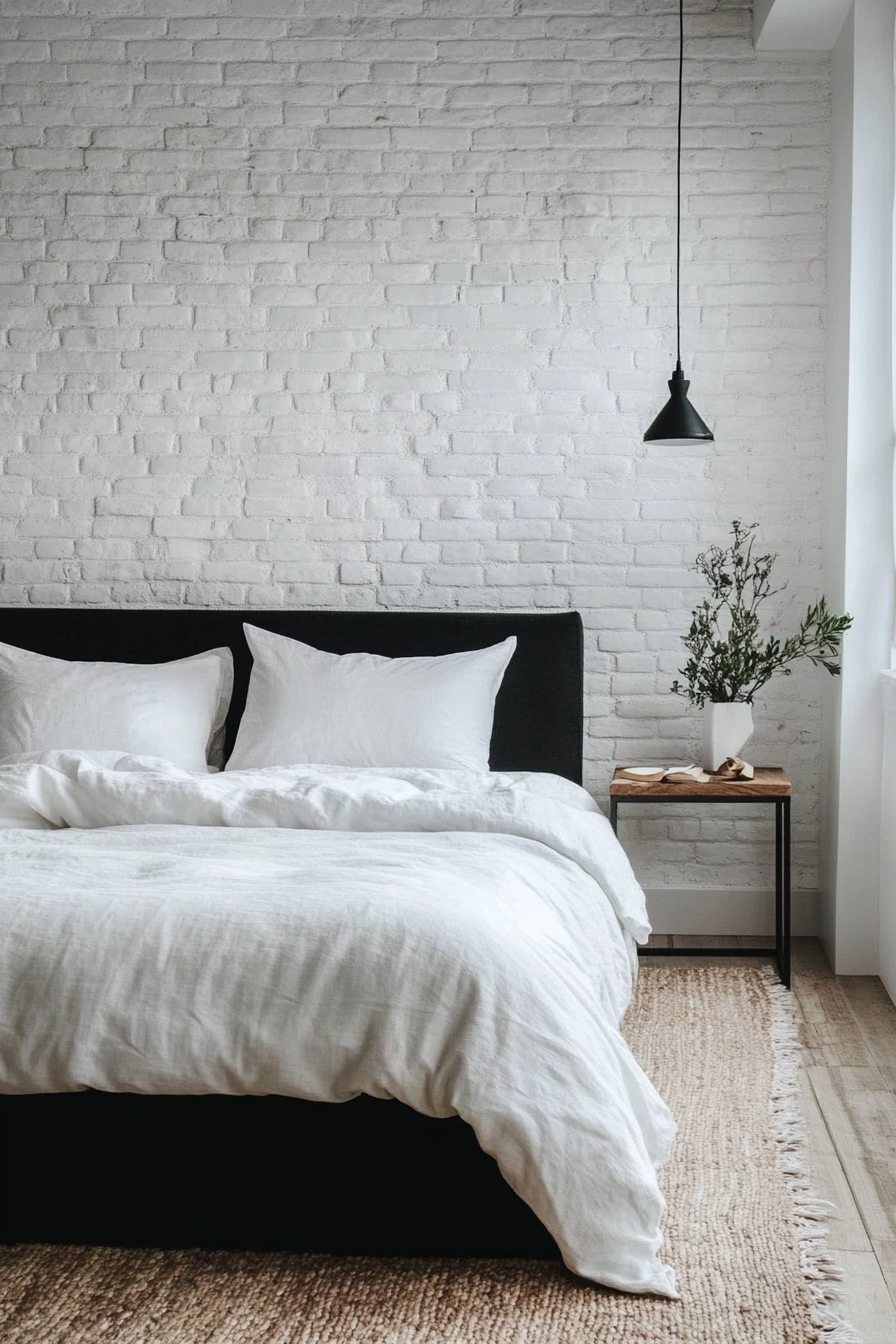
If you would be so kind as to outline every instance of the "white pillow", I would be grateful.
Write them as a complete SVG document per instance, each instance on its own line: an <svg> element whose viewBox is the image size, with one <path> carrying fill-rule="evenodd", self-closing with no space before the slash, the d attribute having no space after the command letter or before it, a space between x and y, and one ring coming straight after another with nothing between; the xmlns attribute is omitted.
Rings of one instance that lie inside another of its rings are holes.
<svg viewBox="0 0 896 1344"><path fill-rule="evenodd" d="M163 757L192 772L207 772L209 762L222 766L224 725L233 685L232 651L223 647L172 662L147 664L61 660L7 644L0 644L0 757L55 749L110 750Z"/></svg>
<svg viewBox="0 0 896 1344"><path fill-rule="evenodd" d="M488 648L442 656L393 658L365 653L335 655L251 625L243 627L254 660L245 710L227 769L310 763L347 766L406 767L488 770L495 697L516 644L515 636Z"/></svg>

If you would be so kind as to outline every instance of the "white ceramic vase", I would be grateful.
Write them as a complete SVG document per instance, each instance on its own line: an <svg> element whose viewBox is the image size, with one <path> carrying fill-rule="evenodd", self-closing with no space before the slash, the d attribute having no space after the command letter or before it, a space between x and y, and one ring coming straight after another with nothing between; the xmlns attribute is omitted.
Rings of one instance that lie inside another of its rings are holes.
<svg viewBox="0 0 896 1344"><path fill-rule="evenodd" d="M704 704L703 739L701 764L704 770L711 771L717 770L728 756L736 756L752 735L754 726L751 705L743 702L713 702Z"/></svg>

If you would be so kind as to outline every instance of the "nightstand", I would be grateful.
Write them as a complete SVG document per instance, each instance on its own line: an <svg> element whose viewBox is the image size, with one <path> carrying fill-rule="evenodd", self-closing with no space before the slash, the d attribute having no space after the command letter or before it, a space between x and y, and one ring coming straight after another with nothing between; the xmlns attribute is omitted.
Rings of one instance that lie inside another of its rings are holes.
<svg viewBox="0 0 896 1344"><path fill-rule="evenodd" d="M756 803L774 807L776 832L776 909L774 954L782 983L789 989L791 977L791 947L790 821L792 785L784 770L776 767L756 767L754 778L750 781L712 778L705 784L658 783L640 783L618 778L620 767L616 766L610 788L610 823L616 833L619 804L668 803ZM711 956L769 956L772 949L714 949L681 947L667 948L642 947L638 955Z"/></svg>

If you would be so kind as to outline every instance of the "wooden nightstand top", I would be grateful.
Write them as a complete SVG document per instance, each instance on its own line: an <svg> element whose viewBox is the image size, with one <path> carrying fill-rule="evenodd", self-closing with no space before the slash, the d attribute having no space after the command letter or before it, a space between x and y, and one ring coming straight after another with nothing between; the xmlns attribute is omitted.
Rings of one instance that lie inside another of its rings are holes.
<svg viewBox="0 0 896 1344"><path fill-rule="evenodd" d="M781 767L756 766L753 780L736 780L712 778L705 784L658 782L641 783L618 778L618 772L625 767L616 766L610 788L610 796L620 798L687 798L697 800L710 798L745 799L791 797L792 785L785 771Z"/></svg>

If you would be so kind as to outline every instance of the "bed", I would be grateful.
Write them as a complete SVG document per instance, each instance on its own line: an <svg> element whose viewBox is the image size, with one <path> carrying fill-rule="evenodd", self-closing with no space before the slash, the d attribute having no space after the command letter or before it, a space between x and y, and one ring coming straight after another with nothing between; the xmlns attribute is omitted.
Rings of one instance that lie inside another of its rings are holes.
<svg viewBox="0 0 896 1344"><path fill-rule="evenodd" d="M267 1248L335 1253L557 1257L558 1244L484 1151L472 1128L442 1100L413 1107L393 1099L402 1087L377 1085L340 1104L275 1093L266 1074L254 1094L240 1095L240 1080L219 1089L179 1084L160 1094L157 1089L32 1091L27 1080L0 1097L0 1240L132 1245ZM484 648L513 634L518 644L498 693L491 746L491 771L548 775L580 785L582 740L582 628L578 615L309 612L8 610L0 621L0 640L58 658L141 663L163 662L227 644L233 651L236 672L224 750L230 752L246 699L250 665L242 621L338 654L362 650L394 657L428 656ZM640 1164L650 1164L619 1197L645 1228L643 1273L605 1267L587 1276L626 1289L674 1294L674 1275L656 1259L659 1195L653 1173L667 1155L673 1126L605 1018L618 1014L619 1003L599 1017L626 1101L617 1123L631 1127ZM256 821L257 835L219 832L214 808L196 813L197 825L165 813L166 860L190 843L237 856L264 842L281 844L283 861L312 836ZM443 837L419 798L406 815L412 820L390 826L435 872L440 859L430 847ZM53 834L50 885L70 870L93 833L76 829ZM112 848L130 846L143 820L139 811L107 814L96 834ZM552 797L534 805L526 794L533 825L516 842L534 864L554 842L540 830L539 812L551 813ZM354 854L375 868L378 845L387 845L386 864L394 864L397 836L351 836ZM505 1176L514 1166L505 1117L488 1120ZM497 821L473 839L491 864L506 837ZM623 946L634 977L633 938L607 922L606 941L617 961ZM599 905L603 856L583 881ZM0 831L0 858L9 858L22 836ZM2 897L16 914L16 894L8 881ZM583 1268L566 1245L563 1257L580 1273ZM610 863L622 854L603 837ZM452 854L468 837L448 842ZM489 1125L477 1115L481 1140ZM313 843L330 844L327 829ZM524 865L516 891L528 883ZM33 897L23 886L18 905Z"/></svg>

